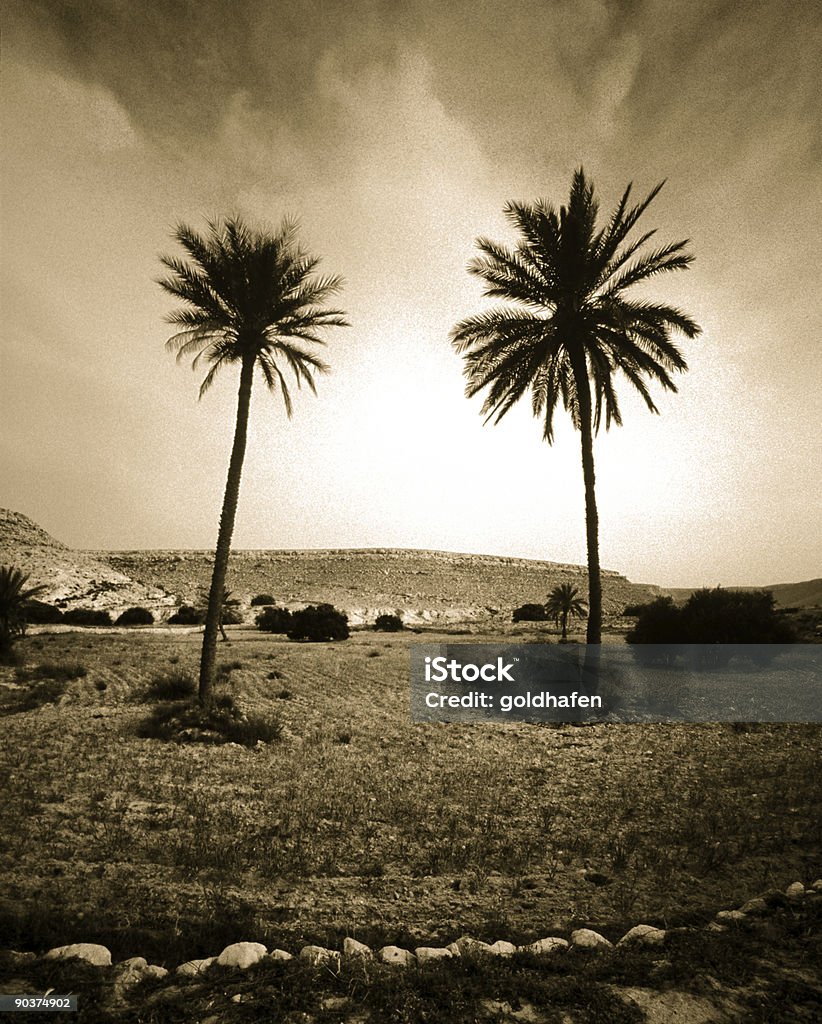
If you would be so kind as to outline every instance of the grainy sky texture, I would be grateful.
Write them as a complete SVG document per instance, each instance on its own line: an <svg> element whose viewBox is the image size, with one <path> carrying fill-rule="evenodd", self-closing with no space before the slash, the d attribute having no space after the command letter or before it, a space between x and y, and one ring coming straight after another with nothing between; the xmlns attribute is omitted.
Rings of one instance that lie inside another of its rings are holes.
<svg viewBox="0 0 822 1024"><path fill-rule="evenodd" d="M583 495L578 436L565 424L549 449L526 405L497 427L482 427L478 401L464 399L460 362L447 341L453 323L483 307L480 284L464 271L478 234L511 241L501 209L509 199L566 199L572 170L583 164L607 212L630 179L642 193L664 177L669 183L644 218L663 240L691 238L695 267L657 283L653 294L683 306L704 327L701 338L683 345L691 369L653 417L622 388L625 422L596 441L603 565L660 585L766 584L820 575L820 294L822 178L820 139L822 16L817 0L573 0L456 0L223 0L26 0L6 7L3 56L1 504L26 513L71 545L81 547L209 547L214 543L233 427L236 381L230 373L198 404L198 378L164 351L164 316L174 304L154 283L174 225L235 212L276 225L285 213L300 218L302 241L347 281L340 301L353 326L330 336L318 398L300 393L293 419L257 384L235 539L236 547L424 547L585 562Z"/></svg>

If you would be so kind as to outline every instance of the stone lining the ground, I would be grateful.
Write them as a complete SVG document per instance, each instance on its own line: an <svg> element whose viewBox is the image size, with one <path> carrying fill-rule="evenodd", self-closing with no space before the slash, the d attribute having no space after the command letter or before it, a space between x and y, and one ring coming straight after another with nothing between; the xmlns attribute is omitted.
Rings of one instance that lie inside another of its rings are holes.
<svg viewBox="0 0 822 1024"><path fill-rule="evenodd" d="M317 945L304 946L297 955L300 959L339 974L343 959L364 958L402 968L419 967L458 957L510 957L516 953L549 956L568 949L602 952L625 946L656 948L664 945L668 931L645 924L636 924L614 944L593 929L577 929L571 933L570 940L552 935L520 947L502 940L488 944L465 934L446 947L421 946L412 951L391 944L376 951L352 937L345 938L342 952ZM762 916L762 906L767 914L784 906L799 906L809 899L822 900L822 878L807 888L800 882L794 882L784 891L774 890L748 901L741 908L719 911L706 929L715 932L725 932ZM186 961L175 969L175 975L182 979L193 979L213 969L215 964L219 967L247 970L266 959L283 961L293 959L293 954L279 948L271 952L260 942L243 941L229 945L217 956ZM161 966L149 964L141 957L133 957L114 965L113 993L115 1000L141 981L166 977L170 972ZM91 943L74 943L49 950L44 956L45 960L77 959L100 968L112 966L111 952L104 946ZM38 959L34 953L7 951L5 957L16 966L22 968Z"/></svg>

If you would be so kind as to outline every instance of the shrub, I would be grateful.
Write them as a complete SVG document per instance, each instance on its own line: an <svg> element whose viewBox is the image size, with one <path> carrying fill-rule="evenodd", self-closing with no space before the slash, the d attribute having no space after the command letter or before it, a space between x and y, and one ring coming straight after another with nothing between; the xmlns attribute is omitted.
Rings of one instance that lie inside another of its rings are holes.
<svg viewBox="0 0 822 1024"><path fill-rule="evenodd" d="M121 613L116 620L116 625L121 626L150 625L154 623L154 617L151 611L143 607L130 607Z"/></svg>
<svg viewBox="0 0 822 1024"><path fill-rule="evenodd" d="M665 596L643 605L635 606L636 623L626 636L628 644L672 644L684 642L681 612L670 596Z"/></svg>
<svg viewBox="0 0 822 1024"><path fill-rule="evenodd" d="M196 690L196 682L191 674L183 670L177 670L158 675L153 678L146 691L146 697L151 700L164 701L173 701L185 699L193 695Z"/></svg>
<svg viewBox="0 0 822 1024"><path fill-rule="evenodd" d="M287 636L293 640L308 640L314 642L319 642L333 640L345 640L350 636L347 616L329 604L322 604L315 606L309 606L292 614L292 624Z"/></svg>
<svg viewBox="0 0 822 1024"><path fill-rule="evenodd" d="M63 614L63 623L74 625L94 627L109 626L113 624L110 613L106 610L101 610L81 607L68 610Z"/></svg>
<svg viewBox="0 0 822 1024"><path fill-rule="evenodd" d="M278 740L281 736L283 727L277 719L246 714L236 706L231 695L222 694L212 703L203 707L197 703L180 702L160 705L141 723L138 733L141 737L180 742L196 742L213 744L232 743L253 747L259 742L268 743Z"/></svg>
<svg viewBox="0 0 822 1024"><path fill-rule="evenodd" d="M792 628L776 610L772 593L765 591L742 591L717 588L695 591L683 606L677 607L670 597L663 597L638 608L637 622L625 637L631 644L693 644L706 645L729 644L768 644L791 643L795 638Z"/></svg>
<svg viewBox="0 0 822 1024"><path fill-rule="evenodd" d="M58 608L52 605L34 600L27 603L24 608L24 613L25 621L30 624L57 624L63 621L63 612Z"/></svg>
<svg viewBox="0 0 822 1024"><path fill-rule="evenodd" d="M65 681L86 677L88 671L86 667L79 663L71 663L63 664L51 662L45 662L29 670L24 670L26 677L31 679Z"/></svg>
<svg viewBox="0 0 822 1024"><path fill-rule="evenodd" d="M643 609L647 607L647 603L640 603L638 604L626 605L621 614L625 617L637 617L642 613Z"/></svg>
<svg viewBox="0 0 822 1024"><path fill-rule="evenodd" d="M682 614L689 643L704 644L759 644L792 643L794 638L791 628L775 609L773 593L766 591L741 591L716 588L712 590L705 589L694 592L683 607Z"/></svg>
<svg viewBox="0 0 822 1024"><path fill-rule="evenodd" d="M549 616L544 605L541 604L527 603L514 610L512 617L512 622L527 621L547 621Z"/></svg>
<svg viewBox="0 0 822 1024"><path fill-rule="evenodd" d="M270 595L265 594L261 595L257 595L251 599L250 604L252 607L259 606L268 606L275 605L275 599Z"/></svg>
<svg viewBox="0 0 822 1024"><path fill-rule="evenodd" d="M168 620L169 624L190 625L202 625L205 620L205 610L199 609L189 605L182 605Z"/></svg>
<svg viewBox="0 0 822 1024"><path fill-rule="evenodd" d="M221 620L223 625L237 625L243 623L243 618L241 613L235 606L225 605L223 607Z"/></svg>
<svg viewBox="0 0 822 1024"><path fill-rule="evenodd" d="M374 629L380 631L385 631L392 632L404 630L404 624L400 616L392 614L380 614L375 621Z"/></svg>
<svg viewBox="0 0 822 1024"><path fill-rule="evenodd" d="M287 634L292 627L292 613L286 609L271 605L264 608L262 612L258 613L255 620L259 630L276 634Z"/></svg>
<svg viewBox="0 0 822 1024"><path fill-rule="evenodd" d="M12 702L4 706L3 710L5 714L13 714L37 709L47 704L57 703L66 692L68 679L64 678L45 678L33 686L15 695Z"/></svg>

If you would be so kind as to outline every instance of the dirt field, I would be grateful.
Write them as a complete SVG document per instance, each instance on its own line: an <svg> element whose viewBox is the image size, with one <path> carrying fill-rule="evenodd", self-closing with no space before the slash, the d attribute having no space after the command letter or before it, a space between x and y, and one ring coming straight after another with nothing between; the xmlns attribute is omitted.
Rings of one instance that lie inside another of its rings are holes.
<svg viewBox="0 0 822 1024"><path fill-rule="evenodd" d="M200 636L142 631L125 635L65 634L29 636L19 645L27 666L2 669L3 753L2 944L32 949L82 939L107 943L117 955L153 955L160 963L213 953L220 943L253 937L288 949L303 942L337 943L345 934L373 943L440 944L468 931L480 939L521 941L587 924L615 939L636 921L670 926L704 920L768 887L822 876L820 791L814 780L822 734L811 726L590 726L411 724L408 711L408 643L440 636L358 632L344 644L301 644L237 630L220 650L226 669L223 686L245 707L281 721L281 739L261 747L180 745L136 737L147 712L145 688L164 671L196 668ZM612 881L596 887L580 875L586 858ZM73 667L73 680L49 683L60 667ZM35 707L19 711L24 694Z"/></svg>

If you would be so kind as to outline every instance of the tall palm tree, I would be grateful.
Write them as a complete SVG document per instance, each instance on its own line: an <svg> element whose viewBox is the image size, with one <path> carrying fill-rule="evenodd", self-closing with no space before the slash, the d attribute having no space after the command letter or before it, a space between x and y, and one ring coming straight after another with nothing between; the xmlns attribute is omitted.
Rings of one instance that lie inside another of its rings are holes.
<svg viewBox="0 0 822 1024"><path fill-rule="evenodd" d="M24 634L26 625L25 612L26 603L46 589L45 585L26 586L30 577L19 568L14 566L4 565L0 567L0 654L9 653L16 639Z"/></svg>
<svg viewBox="0 0 822 1024"><path fill-rule="evenodd" d="M586 613L586 605L579 597L579 590L569 583L563 583L554 587L549 595L545 608L546 612L561 629L562 640L567 640L567 630L569 617L583 617Z"/></svg>
<svg viewBox="0 0 822 1024"><path fill-rule="evenodd" d="M606 427L622 422L613 380L620 370L654 413L658 411L648 389L648 380L655 380L666 390L677 391L670 373L687 369L686 362L670 337L674 329L693 339L701 330L691 318L674 306L628 297L628 289L661 273L687 268L693 257L686 252L687 240L652 248L645 246L656 232L649 230L629 242L629 233L665 183L656 186L643 201L629 207L631 184L604 225L597 227L598 203L581 167L573 176L568 204L557 210L546 201L508 203L504 211L520 236L514 249L482 237L476 242L481 254L470 263L468 271L486 281L485 295L515 304L498 306L461 321L451 332L455 349L463 355L468 397L488 389L481 412L496 423L530 390L534 415L542 419L544 440L553 443L553 416L560 400L580 432L585 493L589 593L588 644L601 643L602 604L593 446L593 437L604 418Z"/></svg>
<svg viewBox="0 0 822 1024"><path fill-rule="evenodd" d="M322 305L341 285L340 277L315 274L319 260L302 251L295 238L296 226L287 220L275 233L248 226L240 217L210 222L205 237L181 223L173 234L188 258L160 256L170 274L157 281L164 290L187 304L169 314L166 321L180 328L166 343L179 359L193 354L193 369L202 361L211 365L198 391L201 399L223 367L239 364L239 384L235 430L221 515L204 633L199 682L199 699L204 704L210 699L216 672L216 646L246 443L249 411L255 369L259 369L269 390L280 394L288 417L292 415L292 400L284 370L291 371L298 387L305 383L315 393L314 373L326 372L328 367L309 347L324 344L323 329L332 326L347 326L343 312Z"/></svg>

